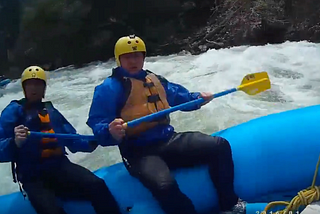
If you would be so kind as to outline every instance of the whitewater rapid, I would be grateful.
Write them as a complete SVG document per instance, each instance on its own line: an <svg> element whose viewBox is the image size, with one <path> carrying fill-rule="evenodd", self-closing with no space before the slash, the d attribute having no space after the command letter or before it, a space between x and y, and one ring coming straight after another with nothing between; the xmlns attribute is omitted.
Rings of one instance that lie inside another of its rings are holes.
<svg viewBox="0 0 320 214"><path fill-rule="evenodd" d="M220 91L238 86L245 75L253 72L267 71L272 84L271 90L255 96L249 96L242 92L238 92L216 99L198 111L190 112L176 112L171 114L172 122L177 131L197 130L208 134L264 115L316 104L320 104L320 74L318 70L320 66L320 45L306 42L287 42L279 45L251 46L242 46L228 49L212 50L198 56L194 56L184 53L162 57L147 57L145 68L164 76L169 80L183 85L191 91L206 91L215 93ZM49 76L46 99L52 101L54 105L64 115L80 134L92 134L91 130L86 124L89 109L95 86L103 82L103 80L111 74L111 69L116 63L112 60L105 63L96 62L80 69L75 69L68 67L49 72ZM100 147L90 154L84 153L70 154L69 159L90 169L95 170L103 166L107 166L121 161L117 147ZM0 90L0 112L14 99L19 99L23 97L23 93L21 89L20 80L9 84L5 90ZM19 190L17 185L12 182L10 163L0 163L0 195Z"/></svg>

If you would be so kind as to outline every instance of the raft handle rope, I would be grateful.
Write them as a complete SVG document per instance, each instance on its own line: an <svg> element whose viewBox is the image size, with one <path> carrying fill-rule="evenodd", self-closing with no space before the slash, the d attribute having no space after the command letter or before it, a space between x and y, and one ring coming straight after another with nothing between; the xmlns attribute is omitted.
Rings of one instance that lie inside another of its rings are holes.
<svg viewBox="0 0 320 214"><path fill-rule="evenodd" d="M280 205L286 205L286 208L280 211L276 211L276 214L287 214L292 213L296 211L301 207L299 206L305 206L309 205L313 202L318 201L320 198L320 186L315 186L315 184L318 172L320 161L320 154L319 157L316 167L311 187L308 188L300 191L297 196L294 197L291 201L291 202L282 201L278 201L270 202L265 208L263 212L263 213L267 213L271 208Z"/></svg>

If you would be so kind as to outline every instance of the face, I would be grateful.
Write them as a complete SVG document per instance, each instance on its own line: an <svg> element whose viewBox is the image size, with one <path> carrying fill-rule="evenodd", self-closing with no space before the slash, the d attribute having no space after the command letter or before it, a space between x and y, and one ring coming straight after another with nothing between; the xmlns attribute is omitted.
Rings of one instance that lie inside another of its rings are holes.
<svg viewBox="0 0 320 214"><path fill-rule="evenodd" d="M121 55L119 58L121 66L131 74L135 74L139 72L143 67L144 63L144 53L142 52L136 52L132 53L129 53Z"/></svg>
<svg viewBox="0 0 320 214"><path fill-rule="evenodd" d="M36 102L41 101L44 96L45 90L45 84L43 80L37 79L29 79L31 80L27 80L23 83L26 97L27 98L29 102Z"/></svg>

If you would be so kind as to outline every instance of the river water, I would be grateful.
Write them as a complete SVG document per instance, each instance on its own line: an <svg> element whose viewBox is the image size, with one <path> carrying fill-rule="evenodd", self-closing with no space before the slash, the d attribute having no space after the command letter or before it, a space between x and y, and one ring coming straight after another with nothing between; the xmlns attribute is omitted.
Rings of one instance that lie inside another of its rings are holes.
<svg viewBox="0 0 320 214"><path fill-rule="evenodd" d="M185 53L159 57L147 57L145 68L164 76L169 80L183 85L191 91L207 91L215 93L238 86L246 74L264 71L268 72L272 85L269 91L254 96L250 96L242 92L237 92L214 100L196 112L176 112L171 114L172 122L177 131L197 130L208 134L268 114L320 103L320 48L319 44L304 42L288 42L278 45L252 46L242 46L228 49L212 50L197 56L193 56ZM81 69L74 69L70 67L62 68L50 72L49 76L46 99L51 101L81 134L93 134L86 124L89 109L95 86L103 82L103 80L111 74L111 68L115 66L114 60L104 63L95 62ZM122 161L117 147L98 147L92 154L84 153L70 154L69 158L73 161L93 170ZM19 80L8 85L6 89L0 91L0 112L14 99L19 99L24 97ZM0 195L18 191L18 185L12 182L10 163L1 163L0 168Z"/></svg>

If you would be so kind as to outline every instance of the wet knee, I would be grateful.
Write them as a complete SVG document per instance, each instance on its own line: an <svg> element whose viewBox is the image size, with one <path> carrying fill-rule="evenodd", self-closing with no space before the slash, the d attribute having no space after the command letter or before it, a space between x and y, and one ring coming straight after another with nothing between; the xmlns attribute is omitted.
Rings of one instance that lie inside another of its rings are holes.
<svg viewBox="0 0 320 214"><path fill-rule="evenodd" d="M231 152L231 147L229 141L225 139L226 138L218 137L217 142L219 150L219 152Z"/></svg>
<svg viewBox="0 0 320 214"><path fill-rule="evenodd" d="M170 177L170 178L163 179L159 179L154 185L154 191L161 195L168 195L173 194L171 193L177 189L178 189L178 185L174 178Z"/></svg>

